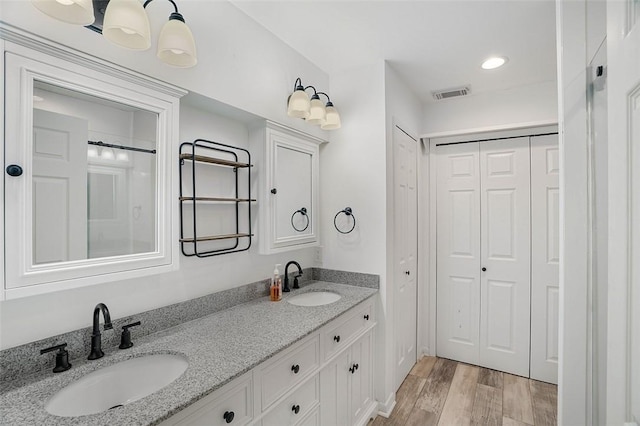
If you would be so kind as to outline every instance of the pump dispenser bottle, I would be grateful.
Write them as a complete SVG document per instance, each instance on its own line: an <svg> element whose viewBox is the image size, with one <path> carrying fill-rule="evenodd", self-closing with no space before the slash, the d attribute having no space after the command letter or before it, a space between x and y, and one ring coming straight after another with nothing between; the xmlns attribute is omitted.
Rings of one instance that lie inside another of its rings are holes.
<svg viewBox="0 0 640 426"><path fill-rule="evenodd" d="M270 301L280 301L282 298L282 291L281 280L279 270L280 264L276 264L273 272L273 276L271 280L270 291Z"/></svg>

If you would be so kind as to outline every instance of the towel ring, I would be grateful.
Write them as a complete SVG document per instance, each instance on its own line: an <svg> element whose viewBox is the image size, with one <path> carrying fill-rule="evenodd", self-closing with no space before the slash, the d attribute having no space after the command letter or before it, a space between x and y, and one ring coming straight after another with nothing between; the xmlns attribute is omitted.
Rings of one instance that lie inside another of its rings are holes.
<svg viewBox="0 0 640 426"><path fill-rule="evenodd" d="M356 219L350 207L346 207L346 208L338 212L334 217L334 226L339 233L343 234L347 234L353 231L356 225ZM353 224L351 228L347 231L343 231L339 229L336 221L338 217L341 213L348 217L352 217L353 219Z"/></svg>
<svg viewBox="0 0 640 426"><path fill-rule="evenodd" d="M291 217L291 224L295 231L300 232L301 232L305 231L308 227L310 223L310 221L309 217L307 213L307 209L303 206L302 208L294 212ZM306 225L301 229L297 228L294 224L294 218L296 214L300 213L302 216L306 218Z"/></svg>

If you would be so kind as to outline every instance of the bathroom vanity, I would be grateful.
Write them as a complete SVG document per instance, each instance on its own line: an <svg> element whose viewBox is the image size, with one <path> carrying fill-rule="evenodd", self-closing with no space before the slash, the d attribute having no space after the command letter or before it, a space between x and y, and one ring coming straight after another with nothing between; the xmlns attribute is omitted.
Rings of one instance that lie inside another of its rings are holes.
<svg viewBox="0 0 640 426"><path fill-rule="evenodd" d="M377 407L373 394L372 352L376 289L317 281L287 295L279 302L270 302L266 296L139 339L131 349L112 351L96 361L76 360L71 370L58 374L48 373L35 377L28 377L5 386L0 397L0 423L15 425L48 424L143 424L186 425L205 424L309 425L365 424ZM164 388L139 400L91 416L63 417L51 415L45 408L48 400L63 388L92 372L125 360L153 354L171 354L183 356L189 363L184 374ZM287 299L302 292L327 291L339 294L342 298L332 303L319 306L298 306L288 303Z"/></svg>

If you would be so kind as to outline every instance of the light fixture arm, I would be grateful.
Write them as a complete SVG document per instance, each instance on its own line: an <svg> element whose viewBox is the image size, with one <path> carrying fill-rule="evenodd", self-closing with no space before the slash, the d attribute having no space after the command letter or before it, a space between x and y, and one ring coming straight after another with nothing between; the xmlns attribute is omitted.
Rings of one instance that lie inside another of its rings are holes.
<svg viewBox="0 0 640 426"><path fill-rule="evenodd" d="M324 92L316 92L317 95L324 95L327 99L327 103L331 103L332 104L330 99L328 95Z"/></svg>
<svg viewBox="0 0 640 426"><path fill-rule="evenodd" d="M175 13L179 13L176 3L172 0L167 0L174 6L175 12ZM149 3L153 1L154 0L146 0L144 4L143 3L143 8L146 8Z"/></svg>

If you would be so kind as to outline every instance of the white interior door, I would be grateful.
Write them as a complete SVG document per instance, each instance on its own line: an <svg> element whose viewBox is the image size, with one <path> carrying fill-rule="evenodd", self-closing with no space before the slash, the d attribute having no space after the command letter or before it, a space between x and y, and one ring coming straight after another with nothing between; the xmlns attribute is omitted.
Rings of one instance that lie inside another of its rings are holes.
<svg viewBox="0 0 640 426"><path fill-rule="evenodd" d="M480 143L481 222L480 326L480 365L490 368L524 376L529 375L530 320L530 168L529 137L517 138Z"/></svg>
<svg viewBox="0 0 640 426"><path fill-rule="evenodd" d="M443 357L474 364L479 364L480 268L480 192L479 147L478 142L440 146L436 147L437 189L437 298L437 355Z"/></svg>
<svg viewBox="0 0 640 426"><path fill-rule="evenodd" d="M88 121L79 118L37 109L33 110L33 195L33 264L39 264L84 259L88 258L87 251L87 151Z"/></svg>
<svg viewBox="0 0 640 426"><path fill-rule="evenodd" d="M394 300L394 318L396 365L396 390L417 361L417 289L416 285L417 265L417 190L416 186L417 142L398 127L394 127L394 281L395 285Z"/></svg>
<svg viewBox="0 0 640 426"><path fill-rule="evenodd" d="M531 354L530 377L534 379L557 384L558 373L559 291L559 200L559 152L557 134L531 137L531 236L532 240L531 267Z"/></svg>
<svg viewBox="0 0 640 426"><path fill-rule="evenodd" d="M607 1L608 102L609 120L609 255L608 328L607 379L607 424L640 423L640 171L640 4L637 0Z"/></svg>

